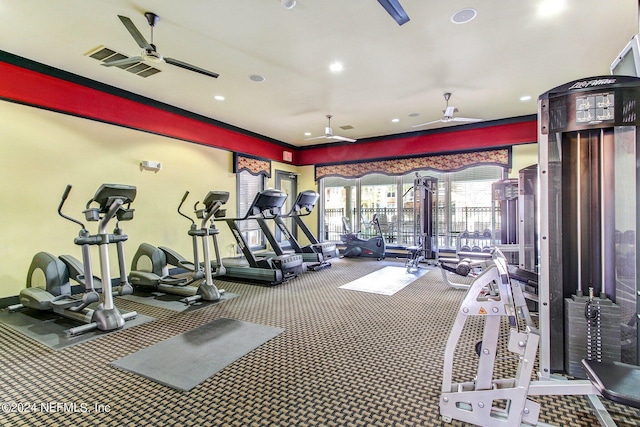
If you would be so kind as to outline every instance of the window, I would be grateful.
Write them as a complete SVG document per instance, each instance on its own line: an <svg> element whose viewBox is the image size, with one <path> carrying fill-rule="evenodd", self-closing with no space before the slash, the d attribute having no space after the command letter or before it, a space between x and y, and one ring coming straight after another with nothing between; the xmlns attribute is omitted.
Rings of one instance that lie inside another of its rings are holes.
<svg viewBox="0 0 640 427"><path fill-rule="evenodd" d="M247 212L257 193L262 192L265 188L265 178L263 174L254 175L245 170L237 173L238 196L237 217L243 217ZM238 226L248 244L251 249L260 249L265 247L264 238L263 234L259 227L258 223L254 220L243 221L238 222Z"/></svg>
<svg viewBox="0 0 640 427"><path fill-rule="evenodd" d="M323 236L324 240L335 241L340 240L340 234L344 233L343 226L343 217L347 219L351 227L352 231L360 231L353 225L357 223L354 214L357 210L356 207L358 202L356 198L357 192L357 180L333 177L329 177L321 180L323 187L321 191L324 195L323 206L324 215L320 215L323 222L320 229L324 230ZM322 236L318 238L322 241Z"/></svg>
<svg viewBox="0 0 640 427"><path fill-rule="evenodd" d="M456 238L464 232L483 234L485 230L489 230L493 233L494 228L499 228L499 216L494 213L492 199L492 183L502 179L503 168L494 166L476 166L459 171L445 174L445 182L448 187L444 196L449 198L446 203L440 208L442 213L444 231L443 240L443 246L453 248L457 246Z"/></svg>
<svg viewBox="0 0 640 427"><path fill-rule="evenodd" d="M324 236L326 240L339 240L339 236L342 232L342 217L347 217L354 232L359 232L362 238L370 238L376 233L368 226L373 214L377 214L388 245L413 245L415 238L415 213L420 211L413 201L414 197L413 185L416 173L412 172L403 176L391 176L380 174L369 174L362 177L352 179L329 177L320 179L320 188L324 195L323 211L321 229L325 230ZM499 215L494 215L492 199L492 183L503 178L504 167L481 165L453 172L437 172L429 170L419 171L419 176L437 178L437 194L434 198L437 203L437 225L434 227L438 235L437 248L455 248L458 244L458 235L465 231L482 233L487 229L499 229Z"/></svg>
<svg viewBox="0 0 640 427"><path fill-rule="evenodd" d="M370 238L379 233L373 226L371 222L374 215L377 215L381 231L388 243L396 242L397 220L397 205L396 191L398 178L394 176L389 176L381 174L370 174L360 178L360 222L359 229L363 238Z"/></svg>

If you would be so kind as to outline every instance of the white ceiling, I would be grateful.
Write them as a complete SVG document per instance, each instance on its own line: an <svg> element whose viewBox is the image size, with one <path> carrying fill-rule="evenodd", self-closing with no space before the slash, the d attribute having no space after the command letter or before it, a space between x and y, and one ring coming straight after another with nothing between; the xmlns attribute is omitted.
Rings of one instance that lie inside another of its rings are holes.
<svg viewBox="0 0 640 427"><path fill-rule="evenodd" d="M296 146L308 146L332 141L306 140L305 132L322 136L326 123L325 114L333 114L332 125L335 134L358 139L450 126L440 123L417 129L413 125L439 119L445 106L443 92L453 92L450 104L458 108L458 116L494 120L536 113L538 95L567 81L608 73L610 63L638 29L638 2L634 0L564 0L565 9L544 17L539 10L542 0L400 0L411 21L399 27L376 0L298 0L294 9L286 10L278 0L18 0L0 0L0 49L4 51L218 120ZM131 56L140 55L140 49L116 15L128 16L147 40L151 38L144 11L156 12L161 18L153 34L159 53L221 74L218 80L163 63L154 65L163 71L146 79L114 67L108 68L83 54L101 45ZM463 25L451 23L451 15L469 6L477 10L477 18ZM337 75L329 71L330 63L341 61L345 69ZM255 73L267 78L259 84L248 78ZM519 100L524 94L533 97L528 103ZM214 95L224 95L225 101L215 101ZM551 0L551 4L563 4L563 0ZM348 131L340 126L354 126Z"/></svg>

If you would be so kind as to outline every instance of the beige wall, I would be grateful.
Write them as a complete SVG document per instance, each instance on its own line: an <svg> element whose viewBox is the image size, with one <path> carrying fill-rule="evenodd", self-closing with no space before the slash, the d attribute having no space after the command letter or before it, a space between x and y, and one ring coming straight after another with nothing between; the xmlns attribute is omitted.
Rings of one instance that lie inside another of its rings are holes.
<svg viewBox="0 0 640 427"><path fill-rule="evenodd" d="M34 254L39 251L47 251L55 255L70 254L81 260L80 248L72 243L79 230L78 226L57 216L56 210L66 185L72 184L73 188L62 211L83 221L91 233L96 233L97 223L84 222L82 211L101 183L116 183L136 186L135 215L132 221L121 223L129 239L125 244L128 269L132 257L141 241L170 247L192 259L190 239L187 235L189 222L177 214L176 208L185 190L191 191L183 211L190 213L195 202L202 199L209 190L229 191L230 195L227 210L229 216L236 215L236 176L232 172L232 153L195 144L7 102L0 102L0 153L3 160L0 170L0 194L2 198L2 212L0 224L0 297L17 295L24 286L28 268ZM299 189L315 189L312 167L297 168L291 165L273 162L273 168L304 174L299 183ZM226 224L220 224L220 246L223 256L229 256L234 240ZM143 159L162 162L162 168L159 172L141 171L139 164ZM100 275L95 247L94 252L94 273ZM112 265L116 262L115 253L112 249Z"/></svg>
<svg viewBox="0 0 640 427"><path fill-rule="evenodd" d="M205 196L209 190L228 191L227 216L236 216L236 176L232 172L232 153L226 151L84 119L2 101L0 105L0 154L3 161L0 170L0 194L2 198L0 222L0 298L17 295L24 286L28 267L34 254L39 251L47 251L55 255L70 254L81 260L80 248L72 243L79 230L78 226L57 216L56 210L66 185L72 184L73 188L64 207L64 213L84 221L82 211L101 183L133 184L139 190L134 204L135 218L121 226L130 239L126 243L127 268L139 244L143 242L170 247L191 259L191 242L186 233L190 224L175 211L185 190L191 191L183 211L190 213L195 202ZM317 190L313 166L298 167L280 162L272 162L272 176L267 185L274 186L275 169L298 173L298 190ZM513 146L513 168L510 176L516 176L519 169L537 162L537 144ZM223 256L230 256L235 242L226 224L220 224L220 248ZM142 159L162 162L160 172L142 171L139 166ZM317 213L304 218L311 231L317 231ZM93 247L94 273L100 275L97 251ZM111 250L113 275L117 275L115 250ZM85 222L89 231L95 234L98 224ZM300 232L301 243L309 243Z"/></svg>
<svg viewBox="0 0 640 427"><path fill-rule="evenodd" d="M518 178L519 170L538 163L538 144L536 143L529 144L517 145L512 147L512 167L509 173L509 178Z"/></svg>

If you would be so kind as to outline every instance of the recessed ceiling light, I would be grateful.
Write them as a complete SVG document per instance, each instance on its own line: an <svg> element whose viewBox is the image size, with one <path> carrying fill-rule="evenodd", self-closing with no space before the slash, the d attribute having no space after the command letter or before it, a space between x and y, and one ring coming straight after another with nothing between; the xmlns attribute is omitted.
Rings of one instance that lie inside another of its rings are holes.
<svg viewBox="0 0 640 427"><path fill-rule="evenodd" d="M281 3L284 8L289 10L296 6L296 0L281 0Z"/></svg>
<svg viewBox="0 0 640 427"><path fill-rule="evenodd" d="M531 100L531 96L527 95L520 97L520 101L527 101Z"/></svg>
<svg viewBox="0 0 640 427"><path fill-rule="evenodd" d="M452 23L457 24L461 24L468 23L476 17L477 13L476 9L470 8L465 8L453 14L450 19Z"/></svg>
<svg viewBox="0 0 640 427"><path fill-rule="evenodd" d="M400 121L398 118L395 118L391 120L392 122L396 123Z"/></svg>
<svg viewBox="0 0 640 427"><path fill-rule="evenodd" d="M304 136L311 136L311 132L306 132L305 131Z"/></svg>
<svg viewBox="0 0 640 427"><path fill-rule="evenodd" d="M566 5L564 0L543 0L538 7L538 14L542 16L547 16L554 15L560 12L565 9Z"/></svg>
<svg viewBox="0 0 640 427"><path fill-rule="evenodd" d="M338 62L333 62L329 67L330 71L334 73L338 73L342 71L343 70L343 66L342 63Z"/></svg>
<svg viewBox="0 0 640 427"><path fill-rule="evenodd" d="M255 82L263 82L266 80L265 77L257 74L253 74L249 76L249 79Z"/></svg>
<svg viewBox="0 0 640 427"><path fill-rule="evenodd" d="M215 101L216 100L221 101L225 100L225 97L221 95L218 95L214 96Z"/></svg>

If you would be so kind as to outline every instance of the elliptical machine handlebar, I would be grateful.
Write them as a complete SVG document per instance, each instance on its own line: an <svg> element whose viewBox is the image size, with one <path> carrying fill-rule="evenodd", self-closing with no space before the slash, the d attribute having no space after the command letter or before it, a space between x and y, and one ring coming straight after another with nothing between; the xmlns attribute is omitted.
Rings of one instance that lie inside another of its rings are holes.
<svg viewBox="0 0 640 427"><path fill-rule="evenodd" d="M104 216L100 221L98 229L98 234L107 234L106 228L109 221L117 214L119 210L123 205L123 200L119 199L115 199L112 203L107 212Z"/></svg>
<svg viewBox="0 0 640 427"><path fill-rule="evenodd" d="M184 203L186 200L190 192L187 189L184 194L180 203L177 209L177 212L183 217L189 220L192 224L193 225L195 225L195 221L192 218L181 212L181 208ZM194 208L195 210L195 206L194 204ZM197 206L197 201L196 204Z"/></svg>
<svg viewBox="0 0 640 427"><path fill-rule="evenodd" d="M64 205L72 188L72 184L68 184L65 189L63 194L57 211L60 216L81 226L81 235L83 232L87 232L85 225L80 221L68 216L62 212L63 205Z"/></svg>
<svg viewBox="0 0 640 427"><path fill-rule="evenodd" d="M201 219L201 229L207 229L207 223L214 215L220 206L222 206L222 203L216 202L211 206L206 206L202 209L198 209L197 205L201 203L198 201L194 206L194 210L198 218ZM211 209L206 209L209 207Z"/></svg>

